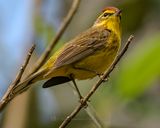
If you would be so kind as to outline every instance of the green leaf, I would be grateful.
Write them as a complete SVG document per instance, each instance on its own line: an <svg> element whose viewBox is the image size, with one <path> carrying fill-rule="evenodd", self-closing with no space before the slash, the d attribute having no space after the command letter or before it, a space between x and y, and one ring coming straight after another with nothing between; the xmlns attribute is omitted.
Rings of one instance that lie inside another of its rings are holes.
<svg viewBox="0 0 160 128"><path fill-rule="evenodd" d="M160 36L158 35L156 36L151 36L151 38L150 39L146 39L138 44L137 47L133 48L131 45L130 50L132 49L133 49L131 53L132 54L128 54L126 58L124 60L124 56L122 59L122 62L119 68L120 69L116 77L116 82L115 90L118 95L125 99L131 99L135 98L143 93L154 84L151 83L156 80L158 77L160 73Z"/></svg>

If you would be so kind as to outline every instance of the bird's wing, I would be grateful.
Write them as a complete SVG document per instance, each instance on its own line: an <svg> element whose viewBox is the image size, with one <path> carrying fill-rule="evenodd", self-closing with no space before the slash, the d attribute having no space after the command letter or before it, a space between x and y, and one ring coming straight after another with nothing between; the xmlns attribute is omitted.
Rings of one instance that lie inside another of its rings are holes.
<svg viewBox="0 0 160 128"><path fill-rule="evenodd" d="M95 51L100 50L104 48L105 48L106 42L110 33L111 32L107 29L99 28L100 29L94 28L90 28L85 32L78 36L74 39L67 43L62 52L56 60L54 64L54 69L69 64L79 61L84 58L95 53Z"/></svg>

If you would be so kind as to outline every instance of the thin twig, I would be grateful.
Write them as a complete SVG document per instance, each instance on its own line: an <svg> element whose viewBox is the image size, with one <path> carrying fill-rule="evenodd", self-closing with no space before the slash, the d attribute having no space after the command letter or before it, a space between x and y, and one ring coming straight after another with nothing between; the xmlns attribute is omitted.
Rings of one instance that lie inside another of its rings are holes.
<svg viewBox="0 0 160 128"><path fill-rule="evenodd" d="M95 124L97 128L105 128L105 126L103 122L100 118L99 116L92 105L88 102L87 105L88 106L84 109L89 116Z"/></svg>
<svg viewBox="0 0 160 128"><path fill-rule="evenodd" d="M20 81L24 72L24 71L26 68L28 64L32 54L35 49L35 45L36 46L34 43L29 51L24 63L20 69L20 70L17 76L16 77L15 81L11 84L16 85L20 82Z"/></svg>
<svg viewBox="0 0 160 128"><path fill-rule="evenodd" d="M77 10L81 0L73 0L73 2L71 8L68 13L61 25L59 29L59 30L56 35L52 40L52 41L46 49L42 55L39 59L31 73L33 73L37 71L46 61L48 57L52 50L55 46L64 32L71 21L73 17Z"/></svg>
<svg viewBox="0 0 160 128"><path fill-rule="evenodd" d="M15 87L20 81L24 72L24 71L26 68L28 64L32 54L35 48L35 44L34 43L28 53L23 65L21 67L15 79L10 85L7 90L5 94L2 98L0 102L0 111L3 109L8 102L10 99L11 101L11 98L12 94L11 94L13 87Z"/></svg>
<svg viewBox="0 0 160 128"><path fill-rule="evenodd" d="M80 105L77 106L72 112L72 113L68 116L67 117L62 123L59 127L60 128L65 128L72 120L79 112L86 104L89 99L94 93L104 80L109 77L110 74L113 70L117 64L120 60L127 50L129 45L132 41L133 40L133 36L131 35L128 39L126 44L122 50L116 58L110 67L106 72L105 70L104 76L103 74L102 79L98 80L97 82L92 88L89 92L84 98Z"/></svg>
<svg viewBox="0 0 160 128"><path fill-rule="evenodd" d="M64 32L71 21L73 17L77 10L81 0L73 0L73 2L71 8L68 13L61 25L59 30L55 37L53 37L53 41L50 44L46 49L40 58L37 62L35 66L30 70L30 72L21 82L25 81L28 77L37 71L38 71L38 70L44 63L47 59L52 50L59 40ZM20 93L18 91L16 94L12 94L12 88L13 88L12 86L16 87L15 86L18 84L19 80L16 80L14 83L14 84L15 85L11 84L2 98L0 102L0 113L3 109L9 102L10 101L18 94ZM25 88L23 86L22 90L20 90L21 93L25 91L29 88L27 84Z"/></svg>
<svg viewBox="0 0 160 128"><path fill-rule="evenodd" d="M99 117L91 104L88 102L84 110L85 110L85 111L94 123L95 124L97 128L104 128L105 127L104 124ZM77 88L78 88L78 90L80 89L77 87L79 86L75 87L76 86L71 86L76 95L78 95L80 103L82 98L83 101L83 97L80 92L81 91L79 91L78 92L76 88Z"/></svg>

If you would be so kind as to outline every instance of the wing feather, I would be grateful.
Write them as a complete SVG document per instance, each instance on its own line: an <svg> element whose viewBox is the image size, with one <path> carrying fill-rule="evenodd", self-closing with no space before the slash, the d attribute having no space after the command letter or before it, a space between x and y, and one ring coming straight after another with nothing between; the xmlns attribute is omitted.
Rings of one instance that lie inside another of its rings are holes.
<svg viewBox="0 0 160 128"><path fill-rule="evenodd" d="M97 51L102 49L106 47L106 44L111 31L107 29L101 28L103 27L95 28L93 27L91 28L79 35L69 42L65 44L62 51L55 61L55 62L52 69L45 75L47 75L55 69L63 66L66 65L79 61L82 59L83 59L88 56L93 54Z"/></svg>
<svg viewBox="0 0 160 128"><path fill-rule="evenodd" d="M54 68L58 68L65 65L73 63L82 59L90 55L95 53L95 51L100 50L106 47L106 42L110 33L111 32L107 29L101 28L97 29L93 28L91 28L87 31L78 36L74 39L65 45L65 47L62 52L56 60L54 64Z"/></svg>

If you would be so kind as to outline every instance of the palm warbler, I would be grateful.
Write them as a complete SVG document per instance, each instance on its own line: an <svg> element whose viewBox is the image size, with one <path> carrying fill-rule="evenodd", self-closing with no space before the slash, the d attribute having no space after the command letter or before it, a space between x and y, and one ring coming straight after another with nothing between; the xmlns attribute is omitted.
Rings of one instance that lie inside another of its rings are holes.
<svg viewBox="0 0 160 128"><path fill-rule="evenodd" d="M102 14L98 17L93 26L70 41L63 46L54 54L50 57L50 58L39 71L31 76L28 80L23 83L20 83L23 85L29 83L27 82L33 83L40 80L44 79L48 79L48 81L44 83L43 87L45 88L48 87L64 83L72 80L72 78L76 79L81 80L92 78L96 76L97 75L101 75L112 63L115 58L120 47L121 41L121 32L120 28L121 12L122 11L117 8L113 7L108 7L103 10Z"/></svg>

